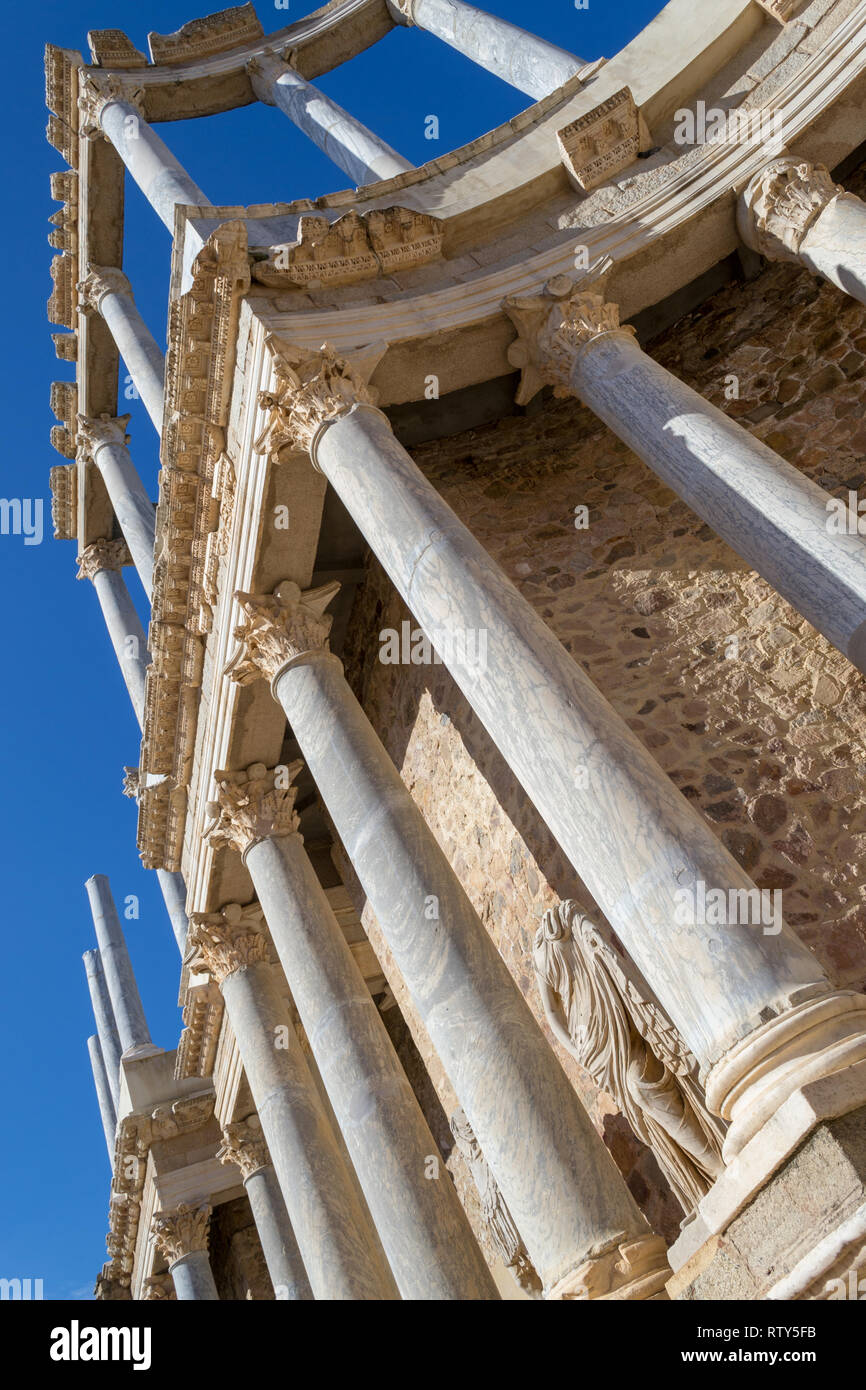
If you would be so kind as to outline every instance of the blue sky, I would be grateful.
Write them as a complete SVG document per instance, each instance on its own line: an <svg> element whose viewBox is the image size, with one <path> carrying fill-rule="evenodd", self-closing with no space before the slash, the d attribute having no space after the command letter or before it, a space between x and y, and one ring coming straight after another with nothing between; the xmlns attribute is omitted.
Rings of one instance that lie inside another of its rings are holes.
<svg viewBox="0 0 866 1390"><path fill-rule="evenodd" d="M14 200L5 217L4 298L6 313L3 417L6 429L4 498L43 498L44 540L27 546L22 536L0 536L0 592L7 672L0 688L4 791L0 806L6 933L1 1002L5 1132L1 1150L0 1277L43 1278L45 1298L88 1298L105 1253L110 1172L85 1050L94 1028L80 954L95 943L83 884L94 871L108 874L119 907L130 894L140 899L140 918L124 923L154 1041L170 1049L178 1043L178 956L154 875L142 869L135 845L135 807L121 795L122 767L139 761L139 734L90 583L75 581L75 545L51 540L49 468L61 460L50 445L49 383L73 375L55 356L45 306L50 290L49 175L63 160L46 142L42 50L46 41L87 54L87 29L121 27L143 51L148 30L166 33L219 5L192 0L44 0L39 4L3 7L7 51L4 167ZM400 30L317 84L411 160L419 164L500 124L526 106L529 100L420 30ZM259 105L195 122L163 125L160 132L214 204L245 204L312 196L346 187L346 178L276 110ZM492 0L485 8L590 59L614 54L662 8L658 0L592 0L581 10L568 0ZM125 264L141 310L160 344L164 344L170 245L168 235L134 185L127 184ZM140 402L131 401L131 450L154 499L158 461L155 433ZM255 7L267 33L315 10L307 0L291 0L289 10L259 0ZM146 601L131 569L124 573L147 625ZM424 139L425 117L439 115L440 143Z"/></svg>

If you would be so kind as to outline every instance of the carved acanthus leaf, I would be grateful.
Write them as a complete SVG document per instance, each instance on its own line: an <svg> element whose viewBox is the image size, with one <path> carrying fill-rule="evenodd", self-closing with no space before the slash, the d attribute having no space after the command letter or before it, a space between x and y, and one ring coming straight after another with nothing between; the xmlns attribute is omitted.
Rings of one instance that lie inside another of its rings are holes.
<svg viewBox="0 0 866 1390"><path fill-rule="evenodd" d="M181 1203L171 1211L157 1213L153 1216L150 1238L170 1265L187 1255L199 1251L207 1253L208 1248L208 1236L211 1208L206 1202L199 1205Z"/></svg>
<svg viewBox="0 0 866 1390"><path fill-rule="evenodd" d="M79 460L93 461L97 450L107 445L124 446L130 441L127 429L131 414L126 414L120 417L111 417L106 413L97 418L85 416L79 413L76 422L76 437L79 455Z"/></svg>
<svg viewBox="0 0 866 1390"><path fill-rule="evenodd" d="M746 244L771 260L797 263L801 244L810 227L831 201L844 192L841 186L834 183L826 167L792 156L781 156L769 162L750 182L741 197L738 208L738 224L741 235Z"/></svg>
<svg viewBox="0 0 866 1390"><path fill-rule="evenodd" d="M599 290L600 275L596 271L576 285L566 277L558 277L549 283L541 295L505 299L503 308L515 326L517 337L508 350L508 362L522 370L521 382L516 397L518 403L527 404L544 385L554 385L556 395L571 394L572 375L578 354L599 335L615 332L634 334L633 326L620 324L618 305L606 300Z"/></svg>
<svg viewBox="0 0 866 1390"><path fill-rule="evenodd" d="M232 772L216 771L213 776L217 787L217 798L208 808L216 819L205 833L212 848L228 847L236 849L243 855L253 845L263 839L288 835L298 831L299 818L294 808L297 792L293 782L305 765L299 761L269 769L262 763L253 764L245 771Z"/></svg>
<svg viewBox="0 0 866 1390"><path fill-rule="evenodd" d="M545 1011L554 1034L615 1101L639 1139L653 1150L684 1211L691 1211L724 1168L721 1157L722 1127L706 1108L696 1077L697 1063L631 963L617 952L609 932L588 919L573 901L565 901L545 914L536 933L533 958Z"/></svg>
<svg viewBox="0 0 866 1390"><path fill-rule="evenodd" d="M124 566L133 563L124 539L111 540L100 538L89 545L76 559L80 569L76 578L94 580L98 573L105 570L120 571Z"/></svg>
<svg viewBox="0 0 866 1390"><path fill-rule="evenodd" d="M86 138L94 138L101 135L101 116L105 107L112 102L122 102L131 106L142 120L144 119L144 91L131 79L124 79L114 74L103 73L90 70L84 77L79 91L78 104L80 115L80 134Z"/></svg>
<svg viewBox="0 0 866 1390"><path fill-rule="evenodd" d="M376 344L344 356L327 343L317 352L286 345L278 345L272 340L276 381L274 390L259 393L259 406L266 414L266 425L253 446L257 452L266 453L272 462L279 462L280 451L286 446L295 452L310 452L320 427L346 414L358 404L376 404L375 394L366 384L386 349L385 344Z"/></svg>
<svg viewBox="0 0 866 1390"><path fill-rule="evenodd" d="M85 279L79 282L77 286L80 313L90 314L99 312L102 297L109 293L132 295L131 287L128 279L122 270L116 267L103 267L88 262Z"/></svg>
<svg viewBox="0 0 866 1390"><path fill-rule="evenodd" d="M492 1240L504 1263L511 1271L518 1285L531 1297L540 1297L542 1285L498 1185L490 1170L471 1125L462 1109L458 1109L451 1117L450 1124L457 1148L467 1162L480 1199L482 1215L491 1235Z"/></svg>
<svg viewBox="0 0 866 1390"><path fill-rule="evenodd" d="M240 1170L244 1181L270 1163L270 1157L258 1115L252 1114L242 1121L228 1124L223 1127L223 1141L217 1152L217 1156L223 1164L234 1163Z"/></svg>
<svg viewBox="0 0 866 1390"><path fill-rule="evenodd" d="M271 681L288 662L303 653L328 649L328 638L334 618L325 611L341 587L337 581L303 592L293 581L283 581L271 595L258 595L236 592L235 597L246 616L246 622L235 629L234 638L240 645L223 672L240 684L247 684L264 677Z"/></svg>
<svg viewBox="0 0 866 1390"><path fill-rule="evenodd" d="M191 915L191 925L185 959L195 973L207 971L221 986L226 977L239 970L271 959L271 947L261 908L256 902L245 907L236 903L230 903L217 913L195 913Z"/></svg>

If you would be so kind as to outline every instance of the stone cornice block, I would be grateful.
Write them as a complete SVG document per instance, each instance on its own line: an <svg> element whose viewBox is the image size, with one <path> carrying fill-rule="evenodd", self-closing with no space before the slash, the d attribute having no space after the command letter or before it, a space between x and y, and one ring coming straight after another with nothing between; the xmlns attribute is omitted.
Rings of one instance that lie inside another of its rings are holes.
<svg viewBox="0 0 866 1390"><path fill-rule="evenodd" d="M77 498L78 494L77 463L52 467L50 471L50 485L52 497L52 519L55 539L72 540L77 539Z"/></svg>
<svg viewBox="0 0 866 1390"><path fill-rule="evenodd" d="M624 87L591 111L559 130L557 136L562 161L575 187L584 194L610 180L636 160L639 152L651 147L651 138L629 87Z"/></svg>
<svg viewBox="0 0 866 1390"><path fill-rule="evenodd" d="M132 69L145 67L149 64L146 55L137 49L125 33L120 29L89 30L87 37L93 64L108 69Z"/></svg>
<svg viewBox="0 0 866 1390"><path fill-rule="evenodd" d="M300 216L297 241L271 248L268 258L254 264L252 274L256 282L275 288L292 286L343 285L388 275L426 263L441 254L444 234L443 223L436 217L407 208L395 206L360 213L353 209L332 222L328 218L314 215Z"/></svg>
<svg viewBox="0 0 866 1390"><path fill-rule="evenodd" d="M151 60L154 64L170 64L194 61L253 42L265 35L252 3L246 3L187 23L174 33L165 36L152 32L147 36Z"/></svg>

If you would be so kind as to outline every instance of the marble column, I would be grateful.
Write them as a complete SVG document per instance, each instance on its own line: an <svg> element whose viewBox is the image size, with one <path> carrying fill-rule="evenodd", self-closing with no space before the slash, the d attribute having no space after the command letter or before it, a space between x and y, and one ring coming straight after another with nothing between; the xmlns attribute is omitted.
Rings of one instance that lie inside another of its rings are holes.
<svg viewBox="0 0 866 1390"><path fill-rule="evenodd" d="M97 873L87 880L85 885L89 900L108 992L124 1058L142 1056L154 1051L131 961L107 877Z"/></svg>
<svg viewBox="0 0 866 1390"><path fill-rule="evenodd" d="M551 93L588 65L584 60L494 15L478 9L462 0L388 0L388 7L394 19L401 24L414 25L429 32L477 64L512 86L537 100Z"/></svg>
<svg viewBox="0 0 866 1390"><path fill-rule="evenodd" d="M101 539L90 544L78 558L78 579L90 579L93 583L113 648L139 724L143 725L145 693L145 674L149 660L145 634L121 573L122 567L131 561L125 542Z"/></svg>
<svg viewBox="0 0 866 1390"><path fill-rule="evenodd" d="M78 415L78 463L91 462L98 468L137 572L148 599L152 599L152 579L155 537L155 510L132 460L127 444L126 428L131 416L90 418Z"/></svg>
<svg viewBox="0 0 866 1390"><path fill-rule="evenodd" d="M211 1208L207 1203L196 1205L182 1203L171 1211L157 1212L152 1219L150 1239L167 1261L178 1300L215 1301L219 1298L208 1255L208 1237Z"/></svg>
<svg viewBox="0 0 866 1390"><path fill-rule="evenodd" d="M122 1049L100 956L99 949L93 948L83 953L83 958L103 1065L106 1073L112 1105L115 1112L119 1101L120 1087L120 1061Z"/></svg>
<svg viewBox="0 0 866 1390"><path fill-rule="evenodd" d="M86 278L78 284L79 311L86 314L98 313L104 319L158 434L162 432L165 363L164 356L138 310L128 278L119 268L88 264Z"/></svg>
<svg viewBox="0 0 866 1390"><path fill-rule="evenodd" d="M93 1077L110 1163L113 1167L114 1161L116 1114L105 1063L98 1036L93 1034L87 1041L87 1045Z"/></svg>
<svg viewBox="0 0 866 1390"><path fill-rule="evenodd" d="M223 1163L233 1163L240 1169L276 1298L282 1301L310 1301L313 1296L299 1250L257 1115L253 1114L242 1121L228 1124L223 1129L223 1143L217 1154Z"/></svg>
<svg viewBox="0 0 866 1390"><path fill-rule="evenodd" d="M213 848L226 846L239 852L247 866L293 998L380 1239L402 1297L410 1301L498 1299L498 1293L452 1183L429 1178L430 1160L439 1162L437 1146L373 1000L299 835L293 781L302 763L269 770L259 763L240 773L216 773L218 818L208 837Z"/></svg>
<svg viewBox="0 0 866 1390"><path fill-rule="evenodd" d="M344 678L339 660L326 649L331 620L323 611L339 587L333 583L304 595L288 581L272 596L236 595L247 621L235 631L240 645L226 670L242 684L265 676L282 706L395 961L459 1101L471 1123L549 1297L589 1297L588 1270L600 1269L612 1251L626 1246L634 1252L618 1269L619 1297L644 1297L664 1281L664 1250L653 1236L449 863Z"/></svg>
<svg viewBox="0 0 866 1390"><path fill-rule="evenodd" d="M399 1295L373 1225L344 1162L292 1024L285 996L271 958L272 949L258 904L242 907L232 902L216 913L192 915L188 959L196 970L207 970L220 986L254 1103L315 1299L350 1300L398 1299Z"/></svg>
<svg viewBox="0 0 866 1390"><path fill-rule="evenodd" d="M819 1074L866 1054L864 997L832 988L817 960L781 921L768 930L742 907L758 889L544 623L451 510L398 443L358 372L329 349L317 355L281 345L274 390L261 395L269 419L258 445L277 460L283 445L309 449L496 744L703 1068L721 1067L726 1089L707 1083L716 1113L733 1120L725 1152L730 1157L798 1081L778 1051L778 1029ZM657 387L649 387L641 411L621 375L607 388L627 419L634 419L639 453L661 432L675 457L679 438L662 428L668 418ZM723 929L700 913L701 893L716 889L735 908ZM582 390L586 359L622 341L610 321L590 353L577 354ZM567 337L557 355L549 350L567 382L576 355ZM486 1154L490 1146L466 1103L462 1104ZM735 1083L727 1062L736 1056L745 1070ZM526 372L540 359L535 345ZM302 739L304 757L321 780Z"/></svg>
<svg viewBox="0 0 866 1390"><path fill-rule="evenodd" d="M684 501L861 671L866 671L866 544L861 536L831 534L828 493L641 350L630 327L620 327L617 307L592 290L568 292L509 302L506 306L520 334L509 355L524 371L521 399L529 398L545 380L579 397Z"/></svg>
<svg viewBox="0 0 866 1390"><path fill-rule="evenodd" d="M776 157L753 176L738 200L737 219L739 234L747 246L771 260L802 265L861 302L866 304L866 202L834 183L827 169L792 154Z"/></svg>
<svg viewBox="0 0 866 1390"><path fill-rule="evenodd" d="M156 874L174 935L180 952L184 953L188 928L188 920L186 912L186 887L182 874L158 868Z"/></svg>
<svg viewBox="0 0 866 1390"><path fill-rule="evenodd" d="M412 170L414 166L327 96L305 80L296 70L275 53L266 53L251 60L247 68L256 97L266 104L275 105L341 169L359 186Z"/></svg>
<svg viewBox="0 0 866 1390"><path fill-rule="evenodd" d="M174 234L175 208L179 205L212 206L208 198L189 176L169 149L144 118L141 105L141 92L135 87L134 79L123 79L111 74L88 72L82 86L79 102L82 118L81 134L92 138L102 134L111 142L133 179L172 235Z"/></svg>

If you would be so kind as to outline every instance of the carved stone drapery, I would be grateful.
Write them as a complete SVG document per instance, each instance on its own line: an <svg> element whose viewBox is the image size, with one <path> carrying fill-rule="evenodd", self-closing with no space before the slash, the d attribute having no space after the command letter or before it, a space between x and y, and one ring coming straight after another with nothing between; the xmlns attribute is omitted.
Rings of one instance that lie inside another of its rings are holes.
<svg viewBox="0 0 866 1390"><path fill-rule="evenodd" d="M299 761L269 769L262 763L252 764L246 771L213 773L217 788L217 799L207 807L216 820L204 833L214 849L225 846L238 850L242 856L259 840L296 833L299 826L299 818L294 808L297 792L294 782L304 765Z"/></svg>
<svg viewBox="0 0 866 1390"><path fill-rule="evenodd" d="M248 620L235 629L234 635L239 647L225 667L225 673L242 686L262 677L272 681L289 661L308 652L328 649L328 639L333 619L325 610L340 589L337 580L312 590L302 591L294 581L283 581L270 596L236 592L235 597Z"/></svg>
<svg viewBox="0 0 866 1390"><path fill-rule="evenodd" d="M377 399L367 383L386 347L376 344L343 357L328 343L317 352L274 341L272 345L277 390L259 393L259 407L266 412L267 424L253 445L257 452L266 453L272 462L279 462L280 451L285 447L298 452L312 452L318 430L324 425L343 416L359 403L374 405Z"/></svg>
<svg viewBox="0 0 866 1390"><path fill-rule="evenodd" d="M707 1110L696 1078L697 1063L628 960L615 949L611 935L584 915L576 904L568 899L546 913L536 933L533 956L545 1012L556 1037L588 1071L595 1082L613 1098L639 1139L651 1148L684 1211L691 1211L723 1170L721 1151L724 1128Z"/></svg>
<svg viewBox="0 0 866 1390"><path fill-rule="evenodd" d="M229 903L217 913L192 913L187 960L194 971L206 971L221 985L226 977L253 964L270 961L272 957L271 946L261 909L256 902L244 907L236 903Z"/></svg>
<svg viewBox="0 0 866 1390"><path fill-rule="evenodd" d="M270 1157L259 1119L255 1113L241 1121L227 1124L223 1128L223 1141L217 1152L217 1156L223 1164L234 1163L240 1170L244 1181L270 1163Z"/></svg>
<svg viewBox="0 0 866 1390"><path fill-rule="evenodd" d="M754 176L745 189L738 206L738 227L745 243L770 260L799 263L800 245L810 227L832 200L845 191L834 183L826 167L794 156L780 156L770 162Z"/></svg>
<svg viewBox="0 0 866 1390"><path fill-rule="evenodd" d="M93 580L100 571L109 570L120 571L123 567L132 563L125 541L121 539L111 540L100 538L90 544L77 558L79 570L76 578Z"/></svg>
<svg viewBox="0 0 866 1390"><path fill-rule="evenodd" d="M211 1209L207 1202L197 1205L182 1203L170 1211L157 1213L153 1216L150 1238L171 1266L182 1258L195 1252L208 1252L208 1238Z"/></svg>
<svg viewBox="0 0 866 1390"><path fill-rule="evenodd" d="M555 395L569 395L574 359L588 344L601 335L616 332L633 335L635 331L630 325L620 325L618 305L607 301L599 290L599 276L595 275L576 284L567 277L558 277L548 283L543 294L529 297L512 297L504 301L503 308L514 324L518 337L508 350L508 361L521 370L522 376L516 399L521 404L527 404L544 385L553 385Z"/></svg>
<svg viewBox="0 0 866 1390"><path fill-rule="evenodd" d="M542 1284L524 1246L522 1239L483 1154L474 1132L463 1110L459 1109L451 1116L450 1125L457 1148L466 1161L479 1196L482 1215L491 1236L491 1240L520 1287L533 1298L542 1296Z"/></svg>

